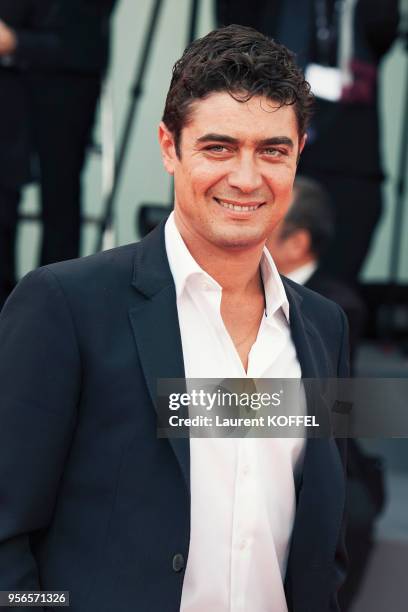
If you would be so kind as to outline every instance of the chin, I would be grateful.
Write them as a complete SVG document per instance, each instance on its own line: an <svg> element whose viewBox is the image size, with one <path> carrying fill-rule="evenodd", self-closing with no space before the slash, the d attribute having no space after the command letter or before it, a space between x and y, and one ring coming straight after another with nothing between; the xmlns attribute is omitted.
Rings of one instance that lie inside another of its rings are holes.
<svg viewBox="0 0 408 612"><path fill-rule="evenodd" d="M236 249L251 248L262 245L263 246L266 241L266 237L263 232L255 233L246 233L232 232L229 236L227 232L223 234L216 237L216 242L219 247L226 248Z"/></svg>

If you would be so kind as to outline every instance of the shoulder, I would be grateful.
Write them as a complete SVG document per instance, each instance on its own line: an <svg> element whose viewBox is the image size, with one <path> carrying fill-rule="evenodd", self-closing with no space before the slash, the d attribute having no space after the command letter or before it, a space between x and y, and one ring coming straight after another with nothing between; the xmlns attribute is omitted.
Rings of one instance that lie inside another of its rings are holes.
<svg viewBox="0 0 408 612"><path fill-rule="evenodd" d="M95 276L101 275L105 277L112 275L131 271L138 243L133 243L118 247L91 255L47 265L42 267L63 280L72 277Z"/></svg>
<svg viewBox="0 0 408 612"><path fill-rule="evenodd" d="M112 290L126 285L130 286L133 272L133 264L136 251L136 243L119 247L88 256L47 265L30 273L35 276L48 278L50 282L57 283L65 291L86 295Z"/></svg>
<svg viewBox="0 0 408 612"><path fill-rule="evenodd" d="M135 243L86 257L60 262L38 268L28 273L18 284L7 301L1 315L30 311L52 314L54 308L59 305L70 310L78 308L82 311L91 310L93 306L97 305L98 309L111 309L116 302L125 303L127 293L132 294L131 286L136 248Z"/></svg>

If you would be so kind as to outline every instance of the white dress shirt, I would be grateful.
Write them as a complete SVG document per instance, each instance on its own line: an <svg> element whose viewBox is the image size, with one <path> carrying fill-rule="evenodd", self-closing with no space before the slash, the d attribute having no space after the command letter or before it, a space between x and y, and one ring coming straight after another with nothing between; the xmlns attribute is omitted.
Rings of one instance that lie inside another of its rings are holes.
<svg viewBox="0 0 408 612"><path fill-rule="evenodd" d="M294 477L302 462L304 439L250 438L190 438L191 511L191 529L189 553L182 591L181 612L288 612L283 586L290 540L296 508ZM290 334L288 303L283 285L269 252L265 248L261 262L261 271L265 293L266 311L261 322L257 338L249 353L247 374L223 322L220 311L222 287L196 263L182 239L171 213L165 228L166 250L176 289L178 313L186 378L301 378L301 370Z"/></svg>

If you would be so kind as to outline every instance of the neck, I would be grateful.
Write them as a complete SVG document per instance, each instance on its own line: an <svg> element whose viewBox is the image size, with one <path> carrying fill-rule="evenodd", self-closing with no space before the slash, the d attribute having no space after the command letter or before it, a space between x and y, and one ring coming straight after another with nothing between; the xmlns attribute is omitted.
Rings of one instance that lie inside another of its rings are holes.
<svg viewBox="0 0 408 612"><path fill-rule="evenodd" d="M202 269L206 271L223 289L223 293L239 295L252 295L256 293L263 292L263 288L260 270L260 265L264 244L258 244L252 247L232 247L228 249L209 243L199 236L191 233L190 229L175 215L176 225L188 249L192 256Z"/></svg>

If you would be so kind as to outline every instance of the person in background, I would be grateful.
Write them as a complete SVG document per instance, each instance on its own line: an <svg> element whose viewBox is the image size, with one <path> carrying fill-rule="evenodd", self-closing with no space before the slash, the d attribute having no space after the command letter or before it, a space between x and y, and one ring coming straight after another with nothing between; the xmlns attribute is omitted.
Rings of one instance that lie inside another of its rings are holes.
<svg viewBox="0 0 408 612"><path fill-rule="evenodd" d="M47 30L47 26L52 18L55 4L54 0L0 0L0 309L15 284L15 246L19 200L22 186L31 179L30 168L30 151L31 153L28 89L26 73L22 66L31 66L33 46L36 50L36 59L40 61L52 57L56 40L52 34Z"/></svg>
<svg viewBox="0 0 408 612"><path fill-rule="evenodd" d="M55 70L36 72L30 80L33 115L33 128L34 147L38 154L41 189L43 236L40 257L40 265L78 257L80 252L82 198L81 177L92 134L101 86L108 66L110 43L110 19L117 0L59 0L59 8L56 20L60 38L60 61Z"/></svg>
<svg viewBox="0 0 408 612"><path fill-rule="evenodd" d="M0 309L16 281L15 258L18 206L22 185L33 178L31 168L36 167L41 190L42 237L40 259L41 265L78 256L80 251L81 177L95 116L96 107L109 55L109 19L116 0L23 0L16 2L0 0L0 78L5 82L0 95L1 123L0 129L2 165L0 183L0 196L3 201L0 212Z"/></svg>
<svg viewBox="0 0 408 612"><path fill-rule="evenodd" d="M358 295L342 282L329 276L321 270L321 264L334 233L334 219L329 196L322 186L312 179L298 176L294 182L293 200L285 217L272 233L267 242L267 246L280 273L334 301L342 307L348 319L350 334L351 367L353 368L354 360L363 329L365 316L365 307ZM348 574L345 583L339 593L340 608L345 612L349 610L361 586L373 546L375 522L384 505L384 478L380 457L367 455L357 440L349 438L347 460L347 487L346 504L348 519L346 534L346 544L349 560Z"/></svg>
<svg viewBox="0 0 408 612"><path fill-rule="evenodd" d="M322 269L322 264L334 235L334 217L329 195L325 189L315 180L300 175L295 179L293 200L286 216L269 238L267 244L280 273L294 281L307 287L336 302L344 311L349 321L351 364L353 364L356 350L364 328L365 306L357 293L344 283L334 278Z"/></svg>

